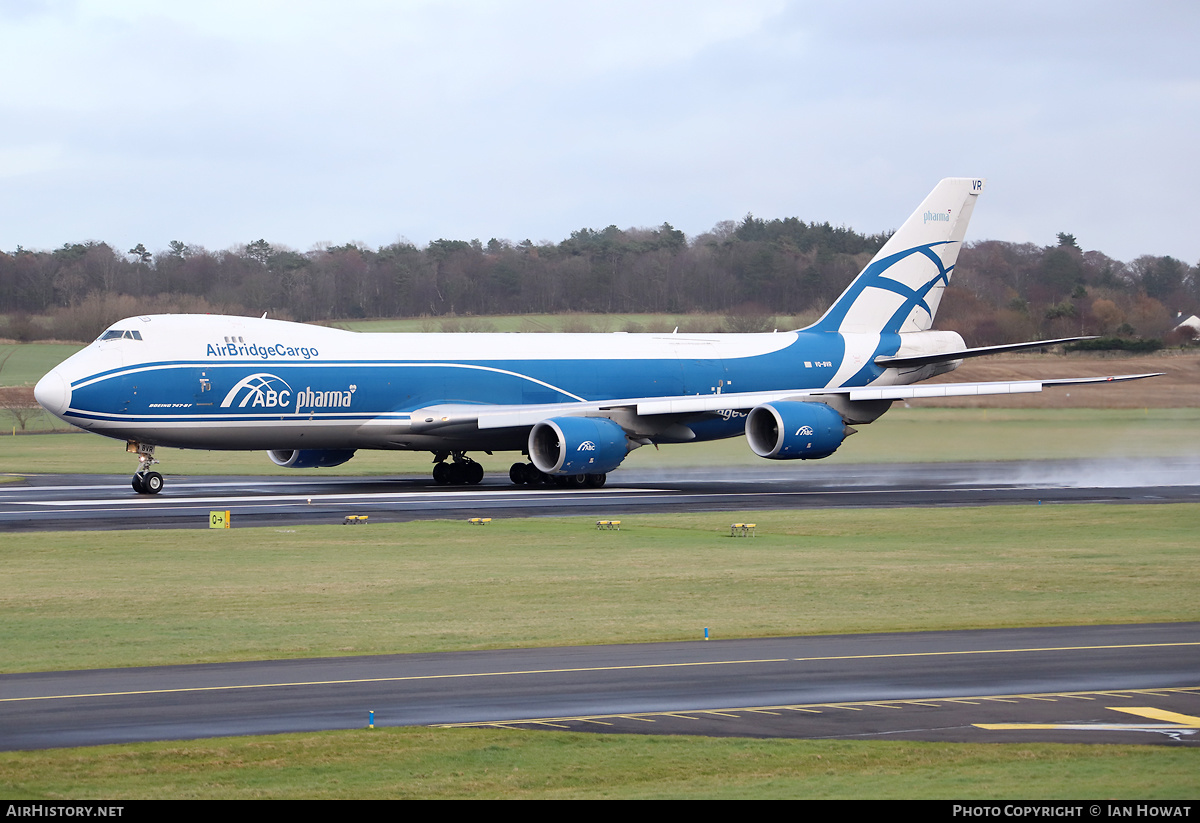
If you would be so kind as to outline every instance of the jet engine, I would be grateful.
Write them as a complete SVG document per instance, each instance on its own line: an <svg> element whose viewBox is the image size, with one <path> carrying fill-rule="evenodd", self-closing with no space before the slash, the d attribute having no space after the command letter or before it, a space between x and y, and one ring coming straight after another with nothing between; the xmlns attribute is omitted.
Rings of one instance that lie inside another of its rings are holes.
<svg viewBox="0 0 1200 823"><path fill-rule="evenodd" d="M828 405L816 402L780 401L758 406L751 410L747 418L745 433L752 450L761 457L772 459L814 459L826 457L835 452L847 436L856 431L846 425L841 415Z"/></svg>
<svg viewBox="0 0 1200 823"><path fill-rule="evenodd" d="M271 450L267 452L272 462L281 467L301 469L318 468L326 468L340 465L350 460L355 455L355 450Z"/></svg>
<svg viewBox="0 0 1200 823"><path fill-rule="evenodd" d="M604 474L617 468L632 448L622 427L608 418L562 417L541 421L532 428L528 441L528 451L531 462L543 473L550 475Z"/></svg>

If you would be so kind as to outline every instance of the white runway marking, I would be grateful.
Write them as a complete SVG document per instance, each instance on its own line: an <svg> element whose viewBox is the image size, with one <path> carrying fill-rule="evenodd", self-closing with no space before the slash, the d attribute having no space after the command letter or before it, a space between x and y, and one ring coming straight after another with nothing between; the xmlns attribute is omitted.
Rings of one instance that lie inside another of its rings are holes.
<svg viewBox="0 0 1200 823"><path fill-rule="evenodd" d="M144 506L161 505L166 506L204 503L291 504L309 501L327 503L354 501L419 501L432 502L428 492L364 492L343 494L275 495L267 493L243 496L181 497L166 496L129 498L122 500L95 500L87 499L29 502L25 505L45 507L132 505ZM438 502L460 501L464 502L497 499L536 499L554 496L596 496L615 497L627 495L640 496L671 493L677 491L668 489L586 489L506 490L471 492L451 492L436 498Z"/></svg>

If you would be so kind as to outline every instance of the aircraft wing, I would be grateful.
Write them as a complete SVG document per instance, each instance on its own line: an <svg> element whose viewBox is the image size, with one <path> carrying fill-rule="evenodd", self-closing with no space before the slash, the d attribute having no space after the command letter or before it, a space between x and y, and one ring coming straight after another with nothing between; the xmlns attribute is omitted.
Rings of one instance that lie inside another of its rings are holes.
<svg viewBox="0 0 1200 823"><path fill-rule="evenodd" d="M621 399L555 404L518 405L482 405L446 404L415 410L411 417L411 430L420 433L467 427L481 429L519 428L530 427L546 419L559 416L611 416L619 422L621 415L644 417L697 414L725 410L743 410L774 401L795 400L819 400L823 397L839 397L851 402L940 397L977 396L1041 392L1044 387L1084 384L1122 382L1162 375L1162 372L1131 375L996 382L919 384L873 387L850 387L831 389L805 389Z"/></svg>

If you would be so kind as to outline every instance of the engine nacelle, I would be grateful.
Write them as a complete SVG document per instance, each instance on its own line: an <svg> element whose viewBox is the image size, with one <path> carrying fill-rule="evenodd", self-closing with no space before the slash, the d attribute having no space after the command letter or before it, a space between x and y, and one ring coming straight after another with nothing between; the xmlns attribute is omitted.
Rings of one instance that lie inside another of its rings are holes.
<svg viewBox="0 0 1200 823"><path fill-rule="evenodd" d="M267 453L272 462L281 467L301 469L318 468L326 468L340 465L350 460L355 455L355 450L271 450Z"/></svg>
<svg viewBox="0 0 1200 823"><path fill-rule="evenodd" d="M752 409L747 418L745 433L751 448L758 456L771 459L816 459L829 456L837 450L847 435L855 431L846 426L841 415L823 402L780 401L761 405Z"/></svg>
<svg viewBox="0 0 1200 823"><path fill-rule="evenodd" d="M617 468L631 449L625 432L620 425L606 418L562 417L544 420L536 424L531 431L528 440L528 451L531 462L541 471L550 475L604 474Z"/></svg>

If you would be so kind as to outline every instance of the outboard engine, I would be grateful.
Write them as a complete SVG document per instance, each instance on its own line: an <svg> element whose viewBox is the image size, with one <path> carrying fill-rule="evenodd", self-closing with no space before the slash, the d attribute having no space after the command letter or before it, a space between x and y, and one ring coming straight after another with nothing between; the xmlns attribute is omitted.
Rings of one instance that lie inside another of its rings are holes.
<svg viewBox="0 0 1200 823"><path fill-rule="evenodd" d="M275 465L282 467L299 469L320 468L326 468L340 465L350 460L354 455L356 450L271 450L266 453Z"/></svg>
<svg viewBox="0 0 1200 823"><path fill-rule="evenodd" d="M834 453L848 435L854 433L855 429L848 427L839 413L826 404L816 402L780 401L761 405L752 409L747 418L745 433L752 450L761 457L772 459L814 459L826 457Z"/></svg>
<svg viewBox="0 0 1200 823"><path fill-rule="evenodd" d="M573 417L562 417L544 420L536 424L531 431L528 440L528 452L531 461L537 469L548 475L565 475L604 474L617 468L632 448L621 426L607 418Z"/></svg>

